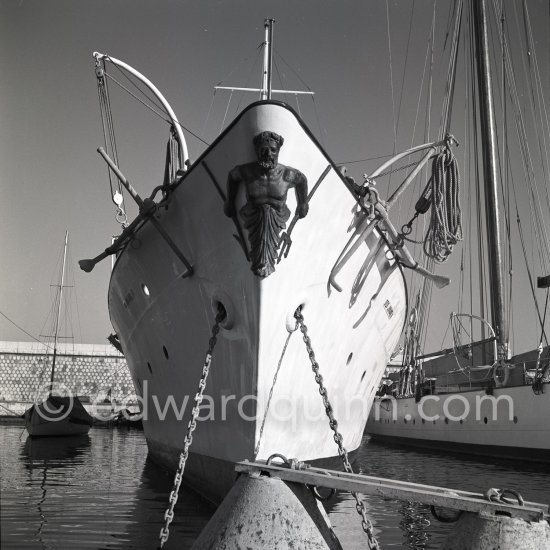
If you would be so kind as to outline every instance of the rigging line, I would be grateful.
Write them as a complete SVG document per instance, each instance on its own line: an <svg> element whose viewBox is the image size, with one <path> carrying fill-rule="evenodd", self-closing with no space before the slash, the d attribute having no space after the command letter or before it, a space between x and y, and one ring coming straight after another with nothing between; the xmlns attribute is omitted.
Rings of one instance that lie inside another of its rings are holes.
<svg viewBox="0 0 550 550"><path fill-rule="evenodd" d="M514 184L514 180L512 178L512 187L514 198L514 202L516 210L516 219L518 226L518 232L520 237L520 241L522 245L522 249L526 268L528 274L528 278L530 285L535 305L535 309L539 319L543 333L544 333L544 326L541 321L539 308L538 303L535 292L526 252L524 244L523 232L521 222L519 215L518 205L517 198L516 189ZM548 345L548 341L546 338L547 343Z"/></svg>
<svg viewBox="0 0 550 550"><path fill-rule="evenodd" d="M214 87L213 95L206 119L201 133L204 136L206 132L207 123L208 123L215 98L217 92L216 87ZM239 63L221 80L215 85L219 86L222 84L245 62L249 60L248 56ZM263 45L263 41L255 48L256 54L255 61L249 64L252 69L257 64L257 60L261 52L261 49ZM251 75L251 68L249 74L249 75L246 81L246 86L249 83ZM237 108L237 110L240 106L240 100ZM245 96L243 93L241 97Z"/></svg>
<svg viewBox="0 0 550 550"><path fill-rule="evenodd" d="M527 134L516 84L513 75L513 67L509 50L507 48L507 66L511 74L510 80L513 84L515 105L516 119L519 123L521 134L520 138L522 147L524 147L524 165L528 165L529 175L526 168L524 168L530 184L530 190L533 194L534 204L539 208L540 214L539 226L541 239L546 247L546 254L548 254L550 249L547 236L546 229L542 221L544 217L542 213L540 199L538 196L538 187L536 184L536 179L533 168L533 164L529 145L526 136ZM516 4L514 3L514 11L515 15L517 32L521 35L519 27L519 17L517 13ZM531 111L535 125L537 117L535 115L532 100L530 103ZM525 57L521 56L523 66L525 75L529 73L525 65ZM547 204L550 206L548 195L547 189Z"/></svg>
<svg viewBox="0 0 550 550"><path fill-rule="evenodd" d="M249 64L249 71L248 76L245 82L245 86L247 87L252 80L252 74L256 74L257 71L256 68L261 57L263 43L256 48L256 56L254 62ZM238 113L244 97L246 92L242 92L240 95L239 101L236 109L236 113Z"/></svg>
<svg viewBox="0 0 550 550"><path fill-rule="evenodd" d="M508 289L507 320L508 334L506 338L509 343L513 332L512 324L513 318L512 314L513 286L512 278L513 276L513 261L511 237L511 201L510 184L511 172L510 160L506 161L506 152L509 148L507 128L508 128L508 114L506 96L506 61L505 48L506 42L505 25L506 17L504 0L501 0L501 24L500 28L501 46L501 77L502 81L501 86L501 106L503 114L502 121L502 153L503 169L502 173L503 183L503 194L506 205L505 206L508 248ZM497 11L495 6L495 16Z"/></svg>
<svg viewBox="0 0 550 550"><path fill-rule="evenodd" d="M531 95L534 96L534 87L536 89L537 95L538 110L541 115L544 111L545 118L535 117L535 123L540 122L543 144L540 143L540 135L537 134L539 145L539 151L542 159L546 158L546 164L542 162L543 175L545 180L548 180L548 174L547 167L549 162L548 157L548 148L546 144L546 135L544 131L544 120L546 120L546 128L550 131L548 123L548 118L544 96L542 92L542 87L536 52L535 44L527 4L524 0L523 6L524 20L524 25L526 29L528 49L529 49L528 58L531 69L530 74L534 74L534 86L531 82ZM533 110L535 101L532 96Z"/></svg>
<svg viewBox="0 0 550 550"><path fill-rule="evenodd" d="M301 119L302 117L301 110L300 108L299 95L297 94L295 94L295 98L297 106L298 113L300 117Z"/></svg>
<svg viewBox="0 0 550 550"><path fill-rule="evenodd" d="M111 75L106 72L105 71L105 75L133 97L135 99L155 114L165 122L171 126L173 125L171 120L164 117L163 114L156 110L145 102ZM178 121L178 125L184 130L197 139L206 145L209 145L209 143L185 126Z"/></svg>
<svg viewBox="0 0 550 550"><path fill-rule="evenodd" d="M391 94L393 125L393 153L395 154L397 146L397 127L394 92L393 75L392 53L391 42L390 22L389 11L389 4L388 0L386 0L386 11L387 33L388 44L389 66L390 82ZM388 184L388 193L391 189L391 175Z"/></svg>
<svg viewBox="0 0 550 550"><path fill-rule="evenodd" d="M464 291L465 280L464 273L465 270L464 267L465 252L464 247L461 250L460 270L459 285L459 292L457 301L457 305L458 311L464 311L463 303L465 294Z"/></svg>
<svg viewBox="0 0 550 550"><path fill-rule="evenodd" d="M107 150L107 131L105 122L104 103L102 96L101 88L98 85L98 96L100 109L102 128L104 140L105 147ZM113 194L113 189L111 175L108 169L108 178L111 192L110 195L112 200Z"/></svg>
<svg viewBox="0 0 550 550"><path fill-rule="evenodd" d="M203 135L205 135L206 131L206 127L210 117L216 94L217 89L214 89L212 96L211 102L205 120L201 133Z"/></svg>
<svg viewBox="0 0 550 550"><path fill-rule="evenodd" d="M300 75L283 57L274 47L274 52L283 62L292 72L300 81L307 90L308 91L313 91L310 87L304 80Z"/></svg>
<svg viewBox="0 0 550 550"><path fill-rule="evenodd" d="M216 86L219 86L225 82L240 66L249 61L249 57L247 57L240 61L233 69L230 70L230 71L225 77L216 84ZM264 45L264 41L261 41L255 49L256 53L256 60L258 56L258 52L262 52L261 51Z"/></svg>
<svg viewBox="0 0 550 550"><path fill-rule="evenodd" d="M521 222L517 208L517 202L516 207L518 229L521 245L525 260L526 269L528 274L528 278L533 298L535 303L535 307L540 325L541 325L541 329L548 346L548 339L545 333L544 329L544 325L541 316L538 303L536 297L532 274L528 264L526 250L523 233Z"/></svg>
<svg viewBox="0 0 550 550"><path fill-rule="evenodd" d="M152 96L148 94L145 88L145 90L130 78L119 66L113 63L114 66L119 73L140 93L147 99L158 109L164 112L168 115L168 113L163 105L158 101L156 97Z"/></svg>
<svg viewBox="0 0 550 550"><path fill-rule="evenodd" d="M104 104L103 106L105 110L104 115L106 118L109 141L113 155L113 160L118 163L118 155L116 142L114 128L114 121L113 121L111 105L108 79L104 78L102 88L104 93L103 98ZM102 60L102 65L104 76L106 73L106 65L105 60ZM122 185L117 181L119 189L122 190Z"/></svg>
<svg viewBox="0 0 550 550"><path fill-rule="evenodd" d="M428 38L426 52L422 77L419 92L416 111L412 134L411 142L410 147L412 148L414 142L419 115L421 101L422 99L422 93L424 85L428 63L430 47L430 35L429 33Z"/></svg>
<svg viewBox="0 0 550 550"><path fill-rule="evenodd" d="M384 155L373 157L362 159L346 161L344 161L336 163L338 165L351 164L364 162L368 162L374 160L384 159L389 158L393 156L395 156L391 154L387 154L389 155Z"/></svg>
<svg viewBox="0 0 550 550"><path fill-rule="evenodd" d="M426 99L426 123L424 129L424 137L426 142L429 141L429 136L431 124L431 99L433 84L434 45L436 12L436 0L434 0L433 5L432 23L431 27L429 44L430 62L428 76L429 74ZM433 287L432 283L425 278L422 284L422 299L421 308L423 313L420 322L420 336L424 343L427 336L429 314L431 307L431 298ZM434 258L428 258L426 269L432 271L435 264Z"/></svg>
<svg viewBox="0 0 550 550"><path fill-rule="evenodd" d="M70 269L69 274L71 277L72 289L71 296L73 299L75 304L77 319L79 338L82 342L82 331L80 319L81 319L78 304L78 296L76 290L76 284L74 274ZM74 265L74 258L73 258L70 245L68 247L68 255L69 261L68 265L70 266ZM68 299L65 303L71 303ZM74 347L74 340L73 345Z"/></svg>
<svg viewBox="0 0 550 550"><path fill-rule="evenodd" d="M219 133L221 133L225 124L229 108L230 103L233 95L233 90L231 90L229 99L227 104L226 109L222 123L220 127Z"/></svg>
<svg viewBox="0 0 550 550"><path fill-rule="evenodd" d="M288 334L284 345L281 354L274 376L268 397L266 406L265 408L261 426L256 447L254 451L254 458L257 459L260 447L265 425L275 387L281 366L291 337L295 331L288 332ZM296 323L296 330L298 327L298 323Z"/></svg>
<svg viewBox="0 0 550 550"><path fill-rule="evenodd" d="M431 32L430 51L430 62L428 76L429 74L426 102L426 113L427 115L424 130L424 137L426 142L430 141L431 115L433 84L434 55L435 35L436 7L436 1L434 0Z"/></svg>
<svg viewBox="0 0 550 550"><path fill-rule="evenodd" d="M542 343L543 336L544 332L544 325L546 318L550 293L550 288L547 288L545 306L543 317L541 336L539 341Z"/></svg>
<svg viewBox="0 0 550 550"><path fill-rule="evenodd" d="M405 86L405 81L406 71L408 59L410 48L410 43L412 31L414 11L415 5L416 0L413 0L411 8L410 21L407 42L403 73L401 84L401 91L399 101L397 116L397 127L399 127L400 115L402 104L403 97ZM397 133L397 128L395 132Z"/></svg>
<svg viewBox="0 0 550 550"><path fill-rule="evenodd" d="M447 41L449 37L450 33L450 29L452 25L452 21L456 18L454 18L454 14L456 13L456 8L457 2L453 2L449 4L449 13L447 19L447 25L446 29L444 42L443 47L443 51L446 49Z"/></svg>
<svg viewBox="0 0 550 550"><path fill-rule="evenodd" d="M391 41L390 22L389 11L389 5L388 0L386 0L386 11L387 33L388 44L389 64L391 94L392 106L393 125L394 135L394 149L393 147L394 154L396 149L397 135L396 119L395 104L394 92L393 75L392 52Z"/></svg>
<svg viewBox="0 0 550 550"><path fill-rule="evenodd" d="M460 40L460 33L462 18L462 10L463 2L460 0L456 3L456 14L452 37L449 67L444 97L444 107L442 115L442 120L440 128L440 134L441 138L450 132L450 124L452 116L452 110L456 81L456 76L458 52L458 48Z"/></svg>
<svg viewBox="0 0 550 550"><path fill-rule="evenodd" d="M9 317L1 311L0 310L0 315L1 315L9 322L24 333L24 334L28 336L38 343L42 344L44 346L49 350L53 350L53 348L48 344L40 340L28 332L15 322Z"/></svg>
<svg viewBox="0 0 550 550"><path fill-rule="evenodd" d="M118 165L118 158L113 119L110 102L110 96L108 88L108 83L107 79L102 79L102 83L98 81L98 91L102 124L103 130L105 148L112 154L114 160ZM110 198L114 203L114 192L112 172L106 166L110 190ZM118 179L115 183L119 192L123 196L124 192ZM103 60L103 71L105 64Z"/></svg>
<svg viewBox="0 0 550 550"><path fill-rule="evenodd" d="M280 83L281 89L284 90L285 86L282 78L279 69L278 65L274 59L273 64L274 68ZM284 97L284 101L286 104L290 104L286 90L285 90L283 95Z"/></svg>
<svg viewBox="0 0 550 550"><path fill-rule="evenodd" d="M320 121L316 103L315 98L315 96L312 96L312 101L314 108L314 112L315 116L319 129L319 139L323 148L327 148L326 147L324 139L324 134L322 131L322 129Z"/></svg>

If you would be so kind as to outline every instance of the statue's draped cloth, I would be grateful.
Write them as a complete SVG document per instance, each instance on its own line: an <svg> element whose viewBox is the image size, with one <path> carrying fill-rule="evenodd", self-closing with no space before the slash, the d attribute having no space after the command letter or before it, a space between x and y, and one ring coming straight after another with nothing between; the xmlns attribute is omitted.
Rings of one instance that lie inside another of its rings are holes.
<svg viewBox="0 0 550 550"><path fill-rule="evenodd" d="M244 226L248 231L252 264L251 268L254 273L265 278L275 271L281 232L284 230L291 213L287 206L283 203L278 209L268 204L256 205L248 202L239 210L244 222Z"/></svg>

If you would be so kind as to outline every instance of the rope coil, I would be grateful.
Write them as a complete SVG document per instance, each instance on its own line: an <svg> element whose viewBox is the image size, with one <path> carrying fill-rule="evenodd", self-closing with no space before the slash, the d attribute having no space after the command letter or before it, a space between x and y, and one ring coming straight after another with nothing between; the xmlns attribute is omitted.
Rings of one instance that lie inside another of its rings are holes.
<svg viewBox="0 0 550 550"><path fill-rule="evenodd" d="M432 206L430 223L424 241L424 251L427 256L440 263L446 261L452 252L454 245L463 238L459 192L459 179L458 164L450 148L448 147L433 160L430 193Z"/></svg>

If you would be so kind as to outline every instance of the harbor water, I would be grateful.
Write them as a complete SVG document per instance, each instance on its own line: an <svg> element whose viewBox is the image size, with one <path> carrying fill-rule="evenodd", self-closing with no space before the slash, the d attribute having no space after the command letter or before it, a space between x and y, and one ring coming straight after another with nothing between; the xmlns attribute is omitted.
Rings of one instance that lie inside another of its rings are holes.
<svg viewBox="0 0 550 550"><path fill-rule="evenodd" d="M72 438L29 439L22 425L0 425L1 548L10 549L77 549L156 548L173 477L147 459L147 447L142 431L125 428L93 428L88 435ZM527 500L550 503L550 465L531 465L522 461L499 461L387 446L370 440L366 435L355 463L356 470L371 475L479 492L491 487L516 489ZM367 495L364 500L377 537L383 548L439 548L453 525L439 522L431 516L429 507L409 502L390 501ZM166 548L189 549L214 511L213 507L182 486ZM366 548L366 541L351 495L342 493L325 503L332 525L345 550Z"/></svg>

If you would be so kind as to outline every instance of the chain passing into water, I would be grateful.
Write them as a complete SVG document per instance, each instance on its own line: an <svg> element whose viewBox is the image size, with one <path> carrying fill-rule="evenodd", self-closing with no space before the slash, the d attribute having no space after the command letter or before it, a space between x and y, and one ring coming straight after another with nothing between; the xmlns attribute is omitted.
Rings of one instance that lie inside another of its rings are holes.
<svg viewBox="0 0 550 550"><path fill-rule="evenodd" d="M305 325L300 306L294 314L302 334L315 376L315 379L319 387L319 392L322 397L330 427L334 433L334 439L338 447L338 452L342 460L344 468L348 473L354 473L349 460L347 451L343 445L343 438L338 429L338 423L333 414L333 409L328 398L328 393L326 388L323 383L323 378L319 371L320 369L315 357L310 338L307 333L307 326ZM361 518L362 527L368 538L369 549L374 550L380 550L380 547L374 535L372 524L368 518L364 504L356 492L351 492L356 502L356 509Z"/></svg>
<svg viewBox="0 0 550 550"><path fill-rule="evenodd" d="M187 433L185 438L183 451L180 455L178 466L174 479L173 489L169 496L169 505L164 515L165 523L160 532L160 541L159 548L162 548L169 538L169 526L174 518L174 508L178 499L178 495L186 463L189 453L189 449L193 440L193 432L196 428L196 420L200 411L200 405L202 401L214 349L219 331L219 325L226 318L226 313L224 307L219 305L209 344L204 363L198 391L195 397L195 404L192 410L192 415L188 425Z"/></svg>

